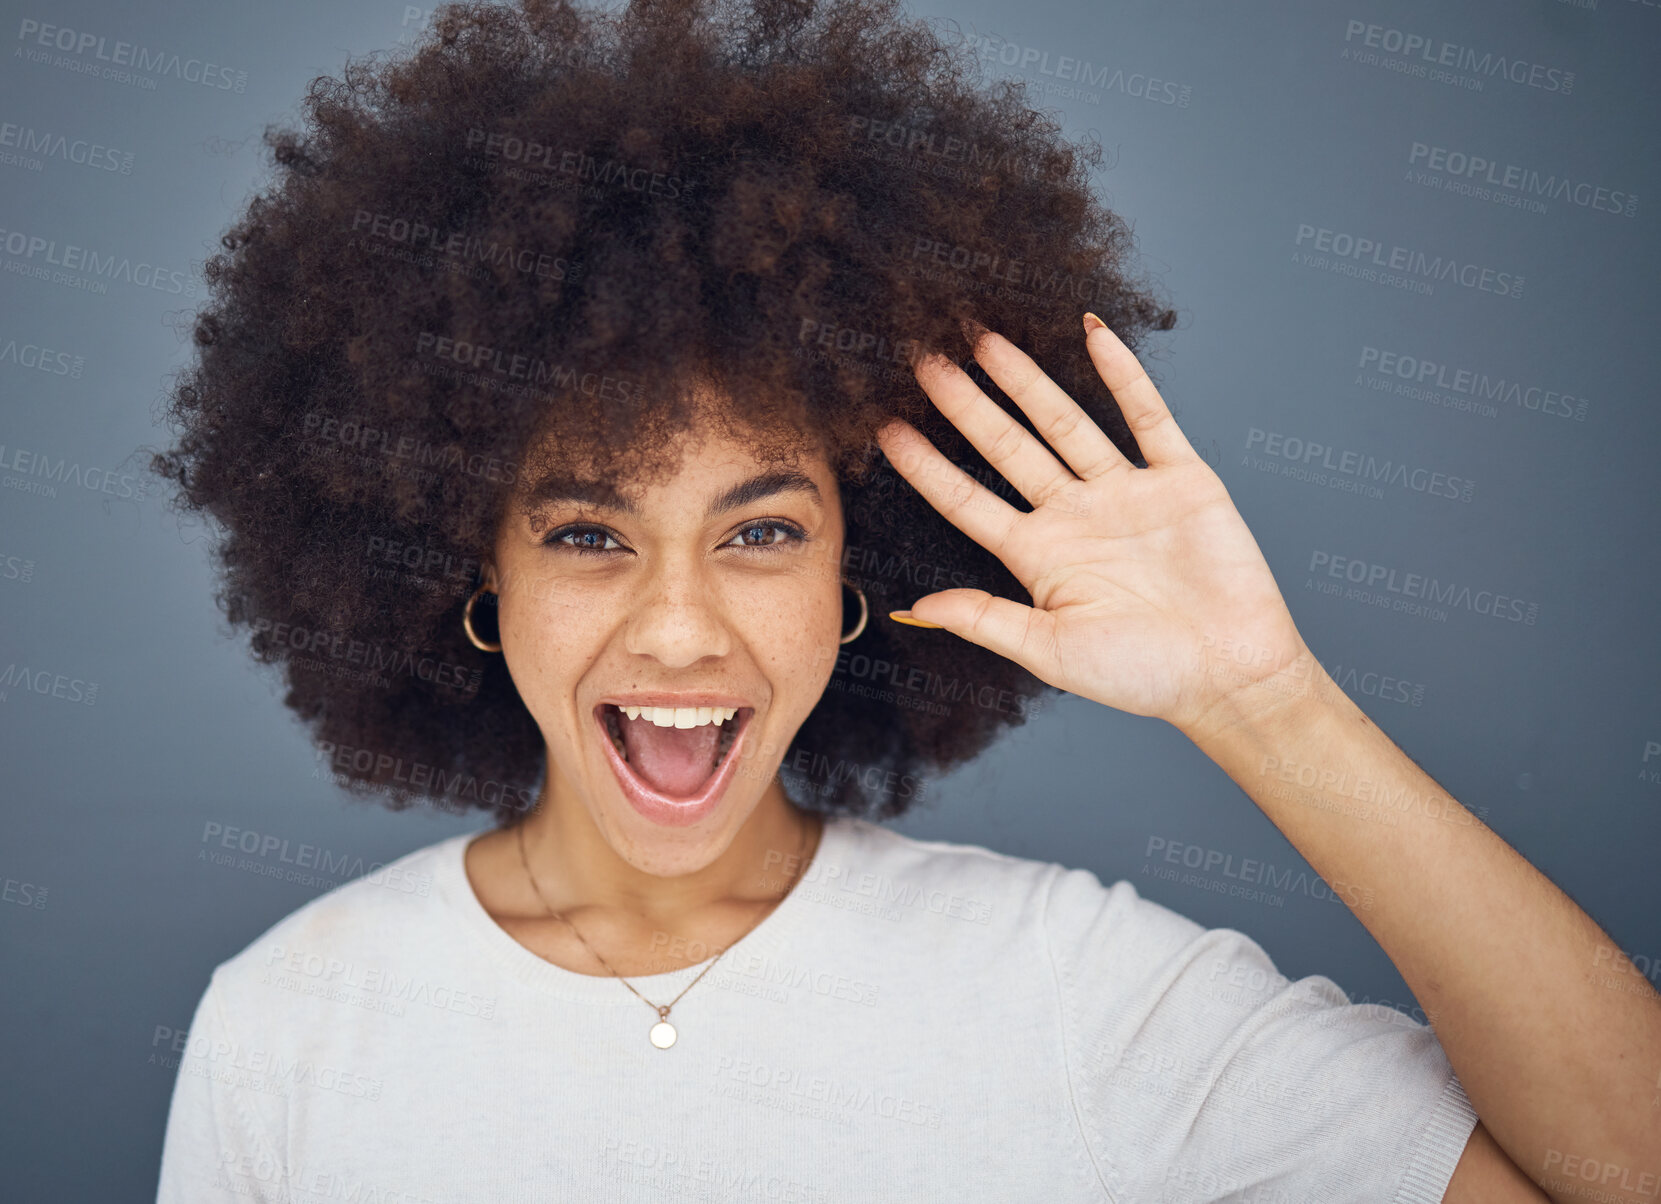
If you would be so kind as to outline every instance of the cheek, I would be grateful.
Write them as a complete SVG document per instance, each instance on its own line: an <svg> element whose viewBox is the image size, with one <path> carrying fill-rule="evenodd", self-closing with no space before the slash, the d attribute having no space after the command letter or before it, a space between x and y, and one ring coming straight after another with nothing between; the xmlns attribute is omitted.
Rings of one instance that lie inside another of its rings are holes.
<svg viewBox="0 0 1661 1204"><path fill-rule="evenodd" d="M541 724L558 717L561 700L569 697L573 684L596 654L598 637L591 629L598 611L557 599L550 583L537 590L528 587L503 599L499 609L501 640L509 673L526 707Z"/></svg>
<svg viewBox="0 0 1661 1204"><path fill-rule="evenodd" d="M842 594L833 577L828 586L822 574L812 574L794 588L782 591L765 606L758 605L745 608L755 618L745 621L745 641L763 661L767 675L778 690L800 698L794 706L804 716L817 701L834 670L844 623ZM850 628L857 618L856 610L845 621Z"/></svg>

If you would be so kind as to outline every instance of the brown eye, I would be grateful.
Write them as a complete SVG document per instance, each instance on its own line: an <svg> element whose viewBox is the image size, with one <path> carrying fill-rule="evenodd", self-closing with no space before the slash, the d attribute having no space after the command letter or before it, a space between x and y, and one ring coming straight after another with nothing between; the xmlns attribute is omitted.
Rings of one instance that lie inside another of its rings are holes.
<svg viewBox="0 0 1661 1204"><path fill-rule="evenodd" d="M607 553L624 550L606 528L589 525L569 525L557 529L549 534L543 542L549 546L569 548L580 553Z"/></svg>
<svg viewBox="0 0 1661 1204"><path fill-rule="evenodd" d="M793 524L781 522L768 521L750 524L739 530L727 546L738 546L761 549L770 549L786 543L805 541L805 533Z"/></svg>

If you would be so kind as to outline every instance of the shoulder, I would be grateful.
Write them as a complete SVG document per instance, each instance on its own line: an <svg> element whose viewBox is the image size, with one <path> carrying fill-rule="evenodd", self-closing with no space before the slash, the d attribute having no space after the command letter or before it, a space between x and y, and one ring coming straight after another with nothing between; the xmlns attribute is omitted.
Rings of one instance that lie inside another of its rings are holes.
<svg viewBox="0 0 1661 1204"><path fill-rule="evenodd" d="M387 1041L425 1050L455 1027L441 1022L456 1010L489 1017L495 1003L468 990L474 979L454 969L458 940L442 914L453 907L468 833L435 842L343 883L278 920L237 953L215 967L193 1017L180 1079L194 1095L196 1109L216 1112L230 1105L212 1102L206 1091L233 1101L251 1151L284 1150L293 1136L290 1091L297 1085L360 1098L380 1098L383 1054Z"/></svg>
<svg viewBox="0 0 1661 1204"><path fill-rule="evenodd" d="M1104 885L1094 872L1055 861L1016 856L971 843L920 839L862 819L842 818L831 821L841 826L847 856L812 865L807 881L909 906L948 911L979 923L994 923L1000 914L1042 924L1064 938L1098 936L1108 927L1123 935L1131 929L1151 940L1167 943L1191 939L1203 929L1192 921L1140 895L1133 884L1124 878Z"/></svg>
<svg viewBox="0 0 1661 1204"><path fill-rule="evenodd" d="M296 975L320 988L346 976L355 964L399 962L408 944L434 932L432 920L444 904L467 843L480 833L472 832L449 837L415 850L324 893L275 922L240 951L214 968L213 982L221 994L234 997L281 974Z"/></svg>

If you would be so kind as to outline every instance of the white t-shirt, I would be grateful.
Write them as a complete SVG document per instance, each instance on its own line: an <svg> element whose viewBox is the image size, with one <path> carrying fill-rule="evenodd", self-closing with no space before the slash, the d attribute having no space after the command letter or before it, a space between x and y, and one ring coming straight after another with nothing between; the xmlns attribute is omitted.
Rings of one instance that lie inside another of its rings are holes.
<svg viewBox="0 0 1661 1204"><path fill-rule="evenodd" d="M918 840L863 820L834 818L797 886L672 1009L679 1040L663 1051L647 1039L657 1013L614 979L566 971L520 946L484 911L463 870L468 834L443 840L307 903L215 970L190 1026L167 1123L158 1201L351 1201L367 1204L563 1201L1050 1201L1429 1204L1440 1199L1477 1118L1432 1031L1398 1012L1353 1004L1325 977L1286 981L1255 941L1231 929L1207 930L1118 882L1105 888L1093 873L960 844ZM704 966L629 979L652 1004L671 1002Z"/></svg>

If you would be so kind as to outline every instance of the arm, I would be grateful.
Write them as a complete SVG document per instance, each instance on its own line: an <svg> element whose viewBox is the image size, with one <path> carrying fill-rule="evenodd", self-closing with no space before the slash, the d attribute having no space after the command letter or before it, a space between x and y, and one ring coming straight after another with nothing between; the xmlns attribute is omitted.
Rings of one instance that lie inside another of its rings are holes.
<svg viewBox="0 0 1661 1204"><path fill-rule="evenodd" d="M964 323L976 359L1049 444L1046 448L944 355L920 357L913 369L932 402L1034 507L1019 512L954 465L908 424L895 420L877 436L890 461L951 523L999 557L1033 597L1031 607L975 589L946 590L920 598L900 621L940 627L1019 662L1041 680L1102 704L1173 723L1228 772L1359 916L1418 996L1483 1125L1472 1138L1448 1199L1529 1199L1496 1186L1517 1173L1495 1163L1505 1155L1555 1200L1655 1200L1661 1197L1661 1112L1652 1103L1661 1066L1661 1000L1585 913L1405 756L1331 681L1305 647L1272 574L1218 477L1192 449L1133 353L1103 324L1086 317L1086 347L1148 464L1132 465L1083 409L1007 339Z"/></svg>
<svg viewBox="0 0 1661 1204"><path fill-rule="evenodd" d="M1329 678L1305 649L1277 671L1228 694L1184 733L1234 779L1346 903L1389 956L1424 1009L1483 1124L1466 1158L1491 1164L1506 1155L1554 1200L1583 1200L1594 1187L1606 1199L1655 1200L1661 1179L1661 1115L1651 1105L1661 1061L1661 999L1637 973L1619 975L1614 990L1594 968L1620 956L1609 937L1559 889L1421 770Z"/></svg>
<svg viewBox="0 0 1661 1204"><path fill-rule="evenodd" d="M1444 1204L1489 1204L1493 1202L1532 1204L1550 1199L1532 1180L1527 1177L1496 1143L1480 1121L1474 1129L1443 1197Z"/></svg>

